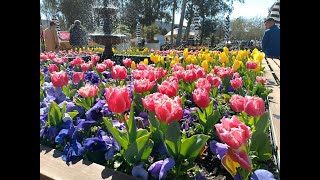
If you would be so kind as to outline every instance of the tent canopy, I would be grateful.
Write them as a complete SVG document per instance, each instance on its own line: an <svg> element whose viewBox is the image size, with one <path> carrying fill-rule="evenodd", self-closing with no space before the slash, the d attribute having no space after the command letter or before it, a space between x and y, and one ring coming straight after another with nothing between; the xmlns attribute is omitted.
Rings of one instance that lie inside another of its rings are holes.
<svg viewBox="0 0 320 180"><path fill-rule="evenodd" d="M173 32L173 37L176 38L177 38L178 30L178 28L175 28ZM165 36L166 38L170 38L171 36L171 31L169 31ZM189 31L191 32L189 32L189 37L193 37L194 36L194 32ZM186 32L186 28L182 28L182 34L184 35Z"/></svg>

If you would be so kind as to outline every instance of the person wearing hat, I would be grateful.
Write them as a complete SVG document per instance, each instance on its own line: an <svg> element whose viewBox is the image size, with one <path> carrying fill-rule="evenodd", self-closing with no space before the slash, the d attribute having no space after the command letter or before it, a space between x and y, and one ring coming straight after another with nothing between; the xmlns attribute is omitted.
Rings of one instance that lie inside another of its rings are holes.
<svg viewBox="0 0 320 180"><path fill-rule="evenodd" d="M263 36L262 43L262 51L265 53L266 57L280 59L280 30L275 24L275 20L272 18L267 18L264 22L265 27L266 29Z"/></svg>
<svg viewBox="0 0 320 180"><path fill-rule="evenodd" d="M44 38L46 47L46 51L48 52L52 51L53 52L58 52L59 44L58 36L56 28L57 25L56 24L54 21L51 21L50 24L50 26L44 30Z"/></svg>

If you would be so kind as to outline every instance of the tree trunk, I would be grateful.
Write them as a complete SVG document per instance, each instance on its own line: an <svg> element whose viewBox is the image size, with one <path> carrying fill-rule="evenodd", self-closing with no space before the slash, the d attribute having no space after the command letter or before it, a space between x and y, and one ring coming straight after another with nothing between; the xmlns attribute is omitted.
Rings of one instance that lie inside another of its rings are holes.
<svg viewBox="0 0 320 180"><path fill-rule="evenodd" d="M181 14L179 26L177 37L176 45L179 46L180 46L181 42L182 32L183 22L185 13L187 0L183 0L182 5Z"/></svg>
<svg viewBox="0 0 320 180"><path fill-rule="evenodd" d="M173 40L174 26L175 13L176 5L176 0L174 0L173 3L173 8L172 13L173 11L172 19L173 17L172 22L171 33L171 37L170 42L171 44L171 49L173 45Z"/></svg>
<svg viewBox="0 0 320 180"><path fill-rule="evenodd" d="M189 36L188 38L190 32L190 28L194 14L193 9L190 14L190 19L188 21L186 29L186 33L184 37L184 40L187 41L188 41ZM193 3L192 2L191 7L193 7Z"/></svg>

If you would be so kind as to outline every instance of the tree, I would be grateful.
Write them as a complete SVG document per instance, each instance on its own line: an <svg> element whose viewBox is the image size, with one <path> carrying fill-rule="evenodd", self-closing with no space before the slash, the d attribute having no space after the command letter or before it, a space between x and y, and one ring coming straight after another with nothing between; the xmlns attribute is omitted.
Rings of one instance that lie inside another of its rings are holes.
<svg viewBox="0 0 320 180"><path fill-rule="evenodd" d="M48 20L49 17L49 19L53 17L52 16L56 15L59 11L59 1L57 0L42 0L42 3L40 5L40 12L44 14Z"/></svg>
<svg viewBox="0 0 320 180"><path fill-rule="evenodd" d="M178 31L176 45L179 46L181 41L182 32L183 22L185 14L187 0L183 0L182 4L181 13L179 26Z"/></svg>
<svg viewBox="0 0 320 180"><path fill-rule="evenodd" d="M66 24L70 27L73 23L76 20L80 20L82 24L89 32L94 30L95 26L94 27L93 10L93 0L87 0L85 1L81 0L60 0L60 7L59 5L62 14L64 15L66 20Z"/></svg>
<svg viewBox="0 0 320 180"><path fill-rule="evenodd" d="M154 24L147 26L146 25L143 29L143 33L144 31L146 38L147 36L147 42L153 42L154 35L159 33L160 31L159 27L154 23Z"/></svg>
<svg viewBox="0 0 320 180"><path fill-rule="evenodd" d="M174 23L175 15L175 11L178 7L177 6L177 0L173 0L172 13L172 22L171 31L171 35L170 42L172 47L173 45L173 41L174 37L173 39L174 27Z"/></svg>

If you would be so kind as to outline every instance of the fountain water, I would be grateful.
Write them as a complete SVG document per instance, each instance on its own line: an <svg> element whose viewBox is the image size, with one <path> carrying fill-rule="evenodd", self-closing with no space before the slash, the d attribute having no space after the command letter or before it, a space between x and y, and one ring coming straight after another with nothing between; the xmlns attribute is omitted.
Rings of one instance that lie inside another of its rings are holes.
<svg viewBox="0 0 320 180"><path fill-rule="evenodd" d="M107 0L103 0L103 6L100 6L94 7L94 11L103 19L103 33L96 33L90 34L91 37L94 42L104 45L105 47L102 57L102 60L106 59L111 58L114 54L112 50L112 45L119 44L124 40L127 39L127 36L123 34L112 34L113 28L113 18L116 14L118 8L116 7L112 4L107 2Z"/></svg>

